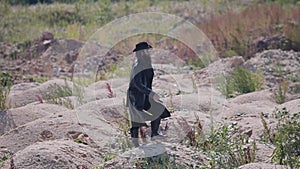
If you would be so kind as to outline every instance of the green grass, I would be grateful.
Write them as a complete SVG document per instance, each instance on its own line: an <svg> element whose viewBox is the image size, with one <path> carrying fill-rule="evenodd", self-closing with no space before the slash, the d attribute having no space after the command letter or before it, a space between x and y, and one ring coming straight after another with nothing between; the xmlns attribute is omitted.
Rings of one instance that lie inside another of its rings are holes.
<svg viewBox="0 0 300 169"><path fill-rule="evenodd" d="M123 0L117 1L108 0L100 1L75 1L71 3L57 3L61 1L49 4L23 5L16 5L12 6L4 1L0 1L0 41L11 43L25 43L39 37L42 32L49 31L53 33L56 37L65 38L72 38L87 41L91 35L99 28L114 19L133 13L149 11L151 7L155 8L159 8L161 12L176 14L185 12L179 10L176 6L184 5L191 9L191 11L195 11L193 4L203 3L201 11L205 9L210 9L205 12L212 16L208 19L201 23L196 23L207 36L212 40L215 47L222 56L226 57L236 55L241 55L246 57L252 53L249 44L254 39L260 36L275 34L283 34L290 38L295 47L300 46L299 27L300 18L299 5L288 5L296 2L286 2L287 5L283 6L276 2L262 3L255 5L244 6L238 1L230 1L220 0L213 2L195 0L190 2L190 7L183 1L170 2L168 1L148 1L144 0L140 1L132 0L127 1ZM196 14L191 14L196 18ZM179 48L184 48L184 46L179 46ZM197 63L197 60L192 61Z"/></svg>
<svg viewBox="0 0 300 169"><path fill-rule="evenodd" d="M259 71L255 73L253 73L246 69L240 66L236 67L236 68L223 78L222 77L219 83L218 81L217 88L227 97L231 97L232 95L249 93L255 91L260 90L264 82L264 78L263 74Z"/></svg>

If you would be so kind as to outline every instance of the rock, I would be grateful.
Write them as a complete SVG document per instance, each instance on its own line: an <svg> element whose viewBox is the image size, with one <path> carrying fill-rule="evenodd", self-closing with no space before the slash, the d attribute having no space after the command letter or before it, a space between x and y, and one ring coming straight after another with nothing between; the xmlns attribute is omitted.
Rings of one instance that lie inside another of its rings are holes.
<svg viewBox="0 0 300 169"><path fill-rule="evenodd" d="M55 140L49 141L41 142L31 145L20 151L15 154L12 158L7 160L11 162L7 162L3 169L8 169L13 167L16 168L28 169L37 168L58 168L63 169L78 168L83 169L92 168L96 167L99 163L104 157L104 154L87 145L77 143L73 141L69 140Z"/></svg>
<svg viewBox="0 0 300 169"><path fill-rule="evenodd" d="M235 67L240 66L244 64L244 60L242 56L236 56L232 57L223 59L220 59L210 64L205 68L198 70L195 71L194 74L195 77L197 82L201 85L208 84L214 84L218 78L220 78L227 74L235 68Z"/></svg>
<svg viewBox="0 0 300 169"><path fill-rule="evenodd" d="M54 36L53 33L49 32L43 32L40 38L41 41L51 40L50 41L54 40Z"/></svg>
<svg viewBox="0 0 300 169"><path fill-rule="evenodd" d="M283 51L279 49L275 50L267 50L260 53L258 53L252 58L244 63L244 66L249 70L253 72L262 71L263 74L265 78L266 87L269 88L273 87L278 85L278 83L284 80L288 80L290 83L290 85L299 81L300 77L299 73L300 61L296 59L300 57L300 52L288 51ZM291 79L296 79L292 81Z"/></svg>
<svg viewBox="0 0 300 169"><path fill-rule="evenodd" d="M254 45L256 50L254 51L253 52L253 53L262 52L263 50L274 49L289 50L293 49L292 43L291 40L284 36L280 35L272 35L274 36L265 37L261 37L253 41L253 45Z"/></svg>

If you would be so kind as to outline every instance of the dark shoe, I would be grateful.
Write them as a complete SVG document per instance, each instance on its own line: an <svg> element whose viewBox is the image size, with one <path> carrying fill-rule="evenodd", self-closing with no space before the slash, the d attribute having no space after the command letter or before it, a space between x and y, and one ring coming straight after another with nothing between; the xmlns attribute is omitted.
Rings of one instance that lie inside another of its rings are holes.
<svg viewBox="0 0 300 169"><path fill-rule="evenodd" d="M138 138L130 138L132 139L132 143L134 147L139 147L140 146L139 143Z"/></svg>

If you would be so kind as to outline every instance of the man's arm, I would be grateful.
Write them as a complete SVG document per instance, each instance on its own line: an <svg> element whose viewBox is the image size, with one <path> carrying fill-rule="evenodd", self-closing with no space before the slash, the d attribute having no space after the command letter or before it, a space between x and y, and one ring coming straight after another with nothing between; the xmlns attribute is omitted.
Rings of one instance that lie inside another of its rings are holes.
<svg viewBox="0 0 300 169"><path fill-rule="evenodd" d="M142 82L142 72L139 72L138 74L134 76L133 81L134 86L141 92L147 95L157 101L160 98L158 94L156 94L153 90L149 88L145 85Z"/></svg>

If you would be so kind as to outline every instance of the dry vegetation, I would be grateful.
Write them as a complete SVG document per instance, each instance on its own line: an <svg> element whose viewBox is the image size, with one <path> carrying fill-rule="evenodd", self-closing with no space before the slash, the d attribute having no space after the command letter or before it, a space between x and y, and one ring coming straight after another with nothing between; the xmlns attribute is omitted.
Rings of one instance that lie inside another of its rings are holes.
<svg viewBox="0 0 300 169"><path fill-rule="evenodd" d="M69 4L56 3L50 4L39 4L32 6L13 6L7 3L1 1L0 6L0 22L0 41L4 42L26 44L33 39L38 37L42 32L47 31L53 32L56 37L71 38L82 40L86 40L100 27L116 18L132 13L151 11L165 12L178 15L185 13L184 8L180 11L177 6L186 4L181 1L176 2L162 1L113 1L107 0L94 2L88 1L79 1ZM209 38L213 43L219 54L223 57L238 55L248 58L252 56L254 51L253 41L261 37L266 37L274 35L282 35L291 40L293 49L299 50L300 42L300 31L299 27L300 17L300 6L294 1L273 1L271 2L249 1L245 7L238 1L230 1L221 0L214 3L203 0L191 2L190 9L192 12L196 8L194 4L200 4L201 9L197 9L200 13L205 13L206 19L199 15L195 14L190 14L193 19L201 18L201 22L195 23ZM185 45L179 45L178 48L185 48ZM167 46L170 44L161 44ZM180 55L185 55L185 52Z"/></svg>

